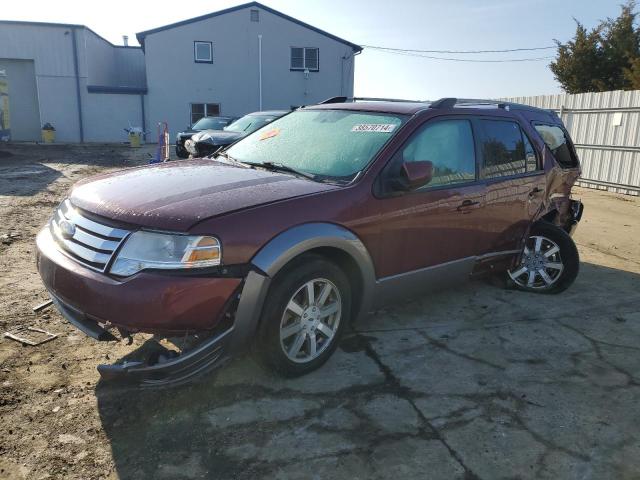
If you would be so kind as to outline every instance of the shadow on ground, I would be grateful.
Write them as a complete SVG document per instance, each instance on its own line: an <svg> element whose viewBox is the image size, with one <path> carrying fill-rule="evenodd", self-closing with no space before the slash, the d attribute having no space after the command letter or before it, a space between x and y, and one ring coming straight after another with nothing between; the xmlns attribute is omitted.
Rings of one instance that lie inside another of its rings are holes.
<svg viewBox="0 0 640 480"><path fill-rule="evenodd" d="M73 175L82 173L84 168L88 167L95 168L96 172L105 167L124 167L148 163L154 146L147 146L138 150L130 149L123 145L111 144L56 144L52 145L11 143L0 146L0 196L30 196L47 189L53 182L63 175Z"/></svg>
<svg viewBox="0 0 640 480"><path fill-rule="evenodd" d="M537 295L504 290L477 281L451 292L435 294L372 314L366 322L355 326L327 366L302 378L283 380L261 369L249 358L241 358L193 384L176 388L144 391L99 383L96 392L101 420L111 446L118 476L123 479L254 478L423 478L427 471L430 479L557 478L636 478L640 467L640 411L636 406L640 393L640 275L585 263L574 286L561 295Z"/></svg>

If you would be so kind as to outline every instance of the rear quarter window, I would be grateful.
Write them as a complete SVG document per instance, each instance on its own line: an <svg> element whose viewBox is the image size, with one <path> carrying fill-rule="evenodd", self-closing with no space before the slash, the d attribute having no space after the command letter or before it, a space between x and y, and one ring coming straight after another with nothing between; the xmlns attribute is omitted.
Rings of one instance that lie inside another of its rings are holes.
<svg viewBox="0 0 640 480"><path fill-rule="evenodd" d="M564 168L573 168L578 166L578 160L567 133L563 128L557 125L546 124L534 122L534 127L541 137L546 145L551 151L557 162Z"/></svg>

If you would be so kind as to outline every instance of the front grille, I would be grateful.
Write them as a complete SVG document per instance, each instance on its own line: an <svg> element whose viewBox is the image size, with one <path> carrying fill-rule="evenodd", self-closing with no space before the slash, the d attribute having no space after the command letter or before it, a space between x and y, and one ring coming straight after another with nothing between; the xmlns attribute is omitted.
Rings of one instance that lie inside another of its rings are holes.
<svg viewBox="0 0 640 480"><path fill-rule="evenodd" d="M72 206L69 200L65 200L55 213L50 223L50 230L60 250L83 265L98 271L104 272L108 265L114 253L130 232L130 231L109 226L90 219Z"/></svg>

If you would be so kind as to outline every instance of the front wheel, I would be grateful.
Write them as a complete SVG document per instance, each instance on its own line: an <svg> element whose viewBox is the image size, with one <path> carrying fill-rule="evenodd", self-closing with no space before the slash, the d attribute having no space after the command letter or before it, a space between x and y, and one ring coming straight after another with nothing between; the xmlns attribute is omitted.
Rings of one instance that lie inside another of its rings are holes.
<svg viewBox="0 0 640 480"><path fill-rule="evenodd" d="M520 264L507 272L516 288L526 291L541 293L559 293L565 290L574 282L579 270L579 255L575 244L569 235L563 230L549 223L540 222L532 227L530 235L525 244Z"/></svg>
<svg viewBox="0 0 640 480"><path fill-rule="evenodd" d="M342 270L334 264L316 256L307 256L278 275L269 294L261 321L261 334L258 339L257 350L261 358L269 367L286 376L298 376L314 370L324 364L335 350L344 327L348 321L351 304L351 294L348 280Z"/></svg>

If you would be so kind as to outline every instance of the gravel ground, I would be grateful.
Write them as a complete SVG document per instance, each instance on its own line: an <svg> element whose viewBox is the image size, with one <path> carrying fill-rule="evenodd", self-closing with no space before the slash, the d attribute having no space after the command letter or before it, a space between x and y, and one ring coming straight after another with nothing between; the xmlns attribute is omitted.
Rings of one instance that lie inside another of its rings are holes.
<svg viewBox="0 0 640 480"><path fill-rule="evenodd" d="M172 389L143 391L100 383L95 365L118 358L137 346L97 343L68 325L53 308L34 315L31 308L47 298L34 266L34 237L73 182L98 172L146 163L153 148L135 150L113 145L69 146L14 145L0 148L0 332L22 325L39 326L60 335L54 341L31 348L4 338L0 339L0 478L247 479L370 478L489 479L509 478L584 479L640 479L640 472L640 252L640 198L576 188L587 207L576 237L582 260L580 275L572 288L556 297L507 291L485 282L475 282L376 312L354 328L325 368L296 380L282 380L261 369L248 357L240 358L194 384Z"/></svg>

